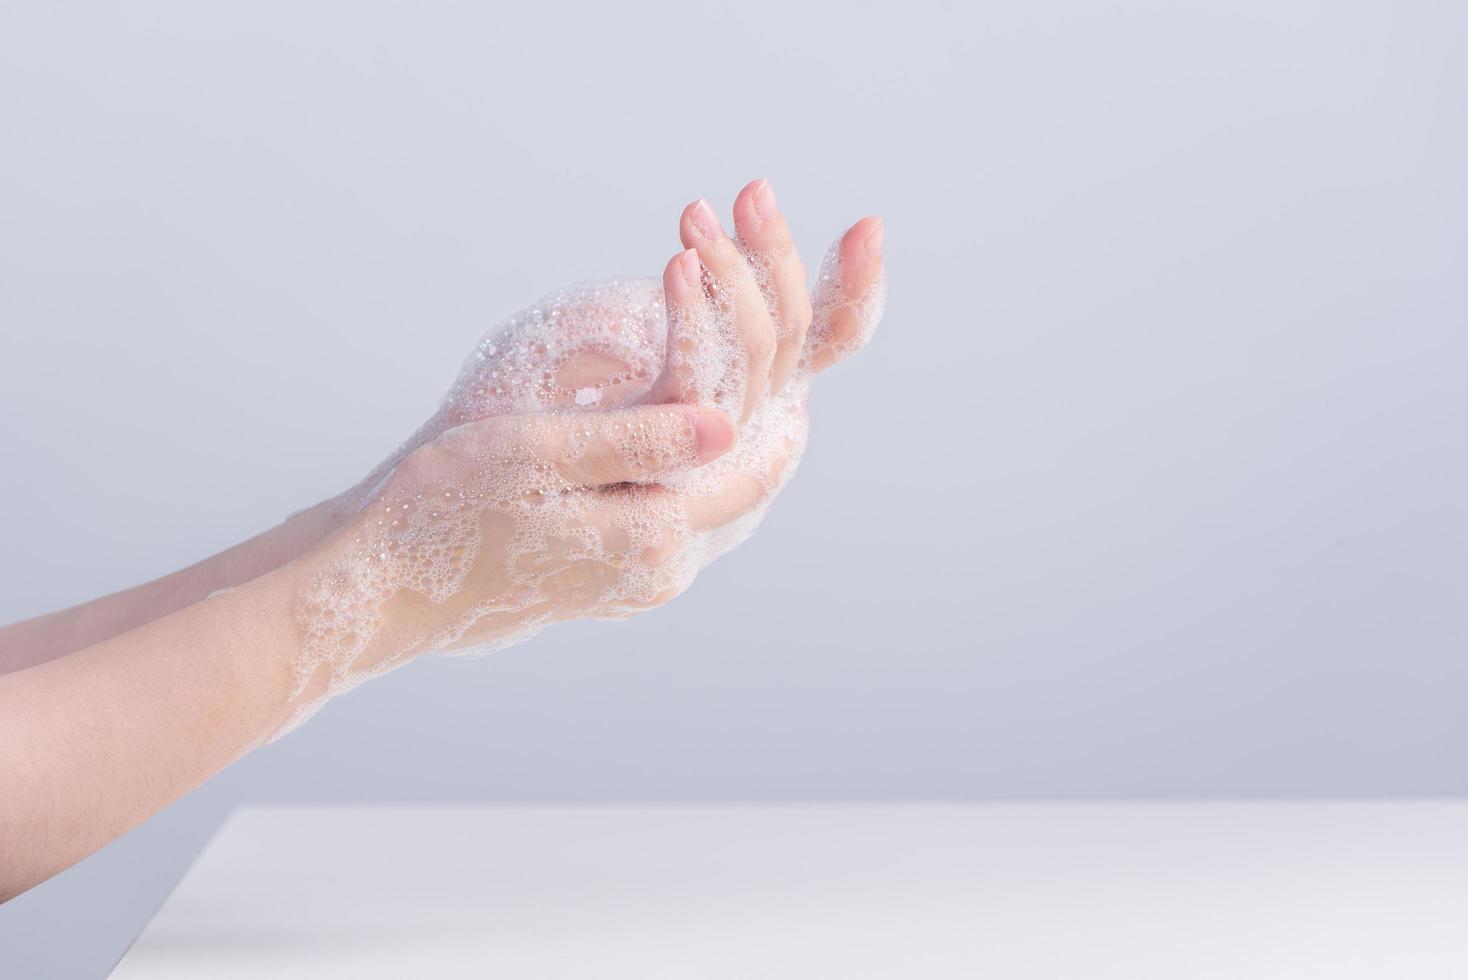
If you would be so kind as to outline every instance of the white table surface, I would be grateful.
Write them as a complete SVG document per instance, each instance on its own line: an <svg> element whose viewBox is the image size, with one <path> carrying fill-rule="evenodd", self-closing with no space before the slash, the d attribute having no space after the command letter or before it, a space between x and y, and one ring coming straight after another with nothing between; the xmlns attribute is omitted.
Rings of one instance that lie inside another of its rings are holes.
<svg viewBox="0 0 1468 980"><path fill-rule="evenodd" d="M117 980L231 980L235 978L770 978L1168 978L1468 978L1468 802L1361 803L567 807L396 807L244 809L232 815L112 975Z"/></svg>

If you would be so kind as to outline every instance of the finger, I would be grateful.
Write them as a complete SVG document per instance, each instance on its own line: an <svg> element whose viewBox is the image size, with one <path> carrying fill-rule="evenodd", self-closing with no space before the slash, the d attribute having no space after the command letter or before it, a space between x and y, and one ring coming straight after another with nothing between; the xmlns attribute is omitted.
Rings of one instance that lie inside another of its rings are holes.
<svg viewBox="0 0 1468 980"><path fill-rule="evenodd" d="M777 347L772 361L770 389L779 392L796 369L812 317L812 306L807 289L807 273L795 247L769 181L762 179L747 185L735 199L734 216L739 241L756 275L774 319Z"/></svg>
<svg viewBox="0 0 1468 980"><path fill-rule="evenodd" d="M497 435L541 464L552 466L569 485L589 485L653 482L668 474L702 465L724 454L734 443L737 431L728 416L719 410L680 406L646 406L615 411L513 416L500 420L503 430Z"/></svg>
<svg viewBox="0 0 1468 980"><path fill-rule="evenodd" d="M824 261L817 285L813 321L807 341L804 363L812 371L820 371L863 346L880 320L885 298L882 276L883 221L877 217L866 217L846 232Z"/></svg>
<svg viewBox="0 0 1468 980"><path fill-rule="evenodd" d="M708 373L696 369L719 358L717 338L713 336L712 309L704 290L702 266L697 251L690 248L676 255L668 262L662 276L667 323L665 363L663 370L652 386L649 399L654 403L715 404L715 391L700 390L714 384Z"/></svg>
<svg viewBox="0 0 1468 980"><path fill-rule="evenodd" d="M767 390L776 346L774 325L757 283L738 247L725 233L707 200L700 200L686 207L680 220L680 234L685 247L696 249L703 266L709 273L711 297L719 310L733 319L733 345L736 349L725 354L727 384L741 390L739 417L741 421L747 420Z"/></svg>
<svg viewBox="0 0 1468 980"><path fill-rule="evenodd" d="M740 472L733 475L713 494L690 498L684 502L690 530L697 531L728 525L751 513L772 497L779 488L790 457L780 454L770 461L763 472Z"/></svg>

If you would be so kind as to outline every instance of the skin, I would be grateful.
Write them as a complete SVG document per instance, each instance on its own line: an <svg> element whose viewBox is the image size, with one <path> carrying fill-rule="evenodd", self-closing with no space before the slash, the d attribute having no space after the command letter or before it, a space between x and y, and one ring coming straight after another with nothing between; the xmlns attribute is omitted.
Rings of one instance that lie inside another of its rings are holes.
<svg viewBox="0 0 1468 980"><path fill-rule="evenodd" d="M32 887L122 834L279 732L299 707L296 667L306 640L295 607L315 574L368 533L369 515L343 505L342 495L208 560L135 588L0 630L0 902ZM739 409L745 419L768 393L783 389L804 354L815 369L829 366L858 330L856 315L840 304L861 299L881 274L881 219L863 218L841 238L842 278L824 324L829 337L810 336L813 315L803 266L767 181L754 181L740 192L733 208L736 233L752 261L768 270L769 304L749 266L705 200L687 206L678 225L684 249L670 260L662 278L670 313L714 302L731 303L751 372ZM586 498L585 521L607 528L626 494L657 492L658 466L673 458L698 466L725 453L737 438L736 422L669 377L653 379L654 405L620 405L614 385L599 411L573 416L503 416L465 424L411 451L395 470L382 498L426 492L491 460L545 468ZM426 635L479 596L497 594L506 530L490 508L481 515L482 555L457 597L436 604L404 589L382 605L382 625L364 662L368 670L400 664L403 638ZM739 474L688 514L694 529L732 521L759 502L763 484L755 474ZM597 618L595 569L572 567L549 584L552 619ZM568 389L605 382L626 370L599 354L574 357L558 378ZM629 452L622 436L629 425L654 434L664 453ZM487 615L464 641L482 642L507 625ZM678 541L669 533L642 561L665 560ZM723 295L709 290L711 280L724 284Z"/></svg>

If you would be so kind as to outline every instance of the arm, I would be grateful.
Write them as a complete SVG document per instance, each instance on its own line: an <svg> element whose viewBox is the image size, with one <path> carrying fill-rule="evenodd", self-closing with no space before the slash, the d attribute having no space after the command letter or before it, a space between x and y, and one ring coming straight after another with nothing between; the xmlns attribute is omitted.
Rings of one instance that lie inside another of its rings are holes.
<svg viewBox="0 0 1468 980"><path fill-rule="evenodd" d="M292 663L298 643L289 598L297 573L293 566L260 578L237 590L188 607L76 653L0 677L0 901L4 901L65 868L218 772L278 729L288 713Z"/></svg>
<svg viewBox="0 0 1468 980"><path fill-rule="evenodd" d="M722 457L735 441L734 424L721 412L674 404L576 416L519 416L467 424L411 454L379 498L401 514L401 502L435 497L451 485L470 497L467 507L420 523L410 542L373 511L355 518L296 562L80 651L0 676L0 902L69 866L308 715L327 698L420 655L459 642L502 644L524 637L543 623L609 614L608 574L646 561L641 541L614 533L630 509L644 515L646 492L630 489ZM482 532L463 577L447 595L431 600L372 575L393 547L438 548L462 527L459 517L472 517ZM512 571L515 544L547 511L538 503L479 492L508 482L560 499L565 520L545 535L539 554L578 556L553 563L538 584L532 607L516 600L526 589ZM311 607L321 600L356 612L344 629L341 617ZM715 519L737 505L721 498L706 502ZM690 549L682 545L655 561L663 563ZM588 552L589 533L606 536Z"/></svg>
<svg viewBox="0 0 1468 980"><path fill-rule="evenodd" d="M298 557L342 524L335 501L328 501L297 514L276 527L208 559L154 581L76 606L0 628L0 675L31 667L94 645L178 611L221 589L237 587Z"/></svg>

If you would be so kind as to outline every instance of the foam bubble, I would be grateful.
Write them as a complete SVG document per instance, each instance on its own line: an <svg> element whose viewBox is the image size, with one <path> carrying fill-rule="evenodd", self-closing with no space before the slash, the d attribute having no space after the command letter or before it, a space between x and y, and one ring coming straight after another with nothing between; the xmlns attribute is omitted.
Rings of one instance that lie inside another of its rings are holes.
<svg viewBox="0 0 1468 980"><path fill-rule="evenodd" d="M813 300L814 316L801 365L803 371L810 372L812 360L819 354L828 361L840 360L865 345L873 334L885 310L887 285L885 277L880 277L859 297L852 299L843 295L841 262L838 241L827 252L817 277Z"/></svg>
<svg viewBox="0 0 1468 980"><path fill-rule="evenodd" d="M490 330L470 354L436 414L346 498L356 514L334 546L336 555L313 573L297 607L306 640L296 668L297 713L284 731L299 725L327 699L426 650L473 656L521 642L550 622L574 618L622 618L663 603L688 587L702 568L749 536L798 464L806 443L807 366L781 392L768 395L741 425L735 448L708 465L695 467L690 444L657 427L687 422L667 417L606 434L584 413L657 401L694 400L740 415L748 369L729 305L718 300L698 319L670 318L657 280L634 279L582 284L552 295ZM597 436L608 436L616 452L651 471L682 467L655 485L628 484L592 489L568 481L568 474L528 448L538 436L558 438L571 466L600 443ZM818 285L812 343L820 341L822 287L832 304L826 276L837 274L832 251ZM863 340L880 313L880 293L863 300ZM497 426L494 420L511 415L536 417ZM666 455L680 444L684 457Z"/></svg>

